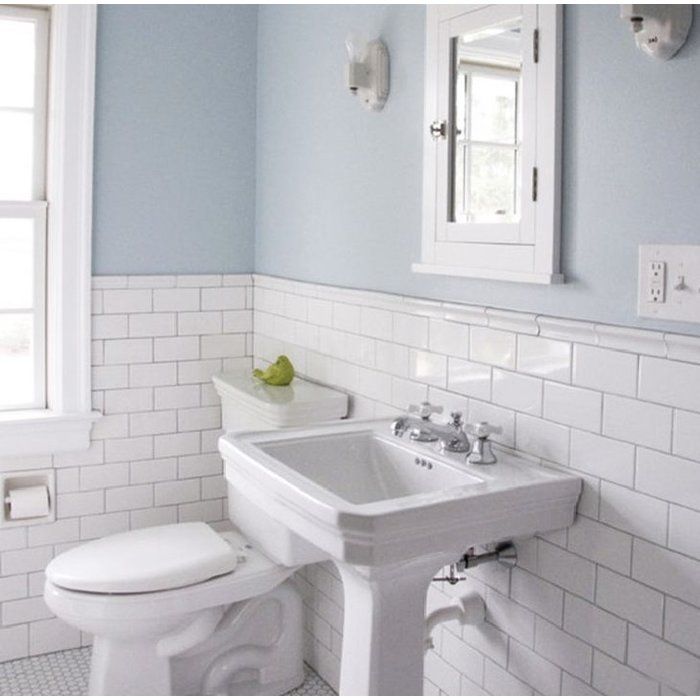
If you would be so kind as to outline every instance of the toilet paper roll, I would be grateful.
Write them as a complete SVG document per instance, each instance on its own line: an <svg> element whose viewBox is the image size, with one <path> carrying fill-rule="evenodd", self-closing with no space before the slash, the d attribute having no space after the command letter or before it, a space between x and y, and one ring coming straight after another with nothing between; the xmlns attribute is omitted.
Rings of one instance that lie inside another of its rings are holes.
<svg viewBox="0 0 700 700"><path fill-rule="evenodd" d="M29 518L43 517L49 514L49 495L48 488L44 485L35 486L11 489L6 500L9 506L9 516L10 520Z"/></svg>

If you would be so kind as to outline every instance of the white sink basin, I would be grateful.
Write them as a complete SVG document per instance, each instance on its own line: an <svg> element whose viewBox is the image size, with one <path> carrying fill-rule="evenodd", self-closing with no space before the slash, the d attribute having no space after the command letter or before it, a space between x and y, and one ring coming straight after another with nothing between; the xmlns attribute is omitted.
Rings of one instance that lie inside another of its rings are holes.
<svg viewBox="0 0 700 700"><path fill-rule="evenodd" d="M439 454L432 444L419 444L390 435L388 421L343 421L313 427L264 432L242 433L222 437L219 444L225 462L229 493L229 515L235 524L270 555L289 567L331 559L336 562L343 578L345 593L345 622L340 694L421 694L425 596L431 579L439 568L457 560L469 547L566 527L572 523L581 486L580 479L497 449L498 463L486 466L467 465L464 455Z"/></svg>
<svg viewBox="0 0 700 700"><path fill-rule="evenodd" d="M432 455L423 467L420 463L421 457L411 447L374 430L368 429L358 432L333 432L304 437L280 439L255 443L260 450L334 495L342 502L359 505L392 500L433 493L470 484L482 483L482 479L468 473L457 464L444 461ZM410 505L410 498L404 505Z"/></svg>

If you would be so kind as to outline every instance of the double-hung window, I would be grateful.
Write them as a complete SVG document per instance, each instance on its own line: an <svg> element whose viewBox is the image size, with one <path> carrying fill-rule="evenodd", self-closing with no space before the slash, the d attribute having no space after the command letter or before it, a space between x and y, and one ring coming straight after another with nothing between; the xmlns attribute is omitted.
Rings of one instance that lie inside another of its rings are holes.
<svg viewBox="0 0 700 700"><path fill-rule="evenodd" d="M0 4L0 457L23 454L36 455L84 449L89 445L90 429L97 415L91 411L90 370L90 269L92 156L96 5L52 5L33 7Z"/></svg>
<svg viewBox="0 0 700 700"><path fill-rule="evenodd" d="M48 86L48 10L2 6L0 10L0 411L46 407L45 355L46 231L47 217L46 186L46 121Z"/></svg>

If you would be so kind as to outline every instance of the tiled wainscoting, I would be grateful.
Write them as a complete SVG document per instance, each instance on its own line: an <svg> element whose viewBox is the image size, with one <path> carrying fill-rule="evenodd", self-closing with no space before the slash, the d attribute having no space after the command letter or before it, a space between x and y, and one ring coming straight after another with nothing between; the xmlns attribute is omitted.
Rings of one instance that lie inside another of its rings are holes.
<svg viewBox="0 0 700 700"><path fill-rule="evenodd" d="M253 315L253 280L249 275L96 277L94 299L94 406L105 414L95 427L91 449L83 454L0 460L3 471L56 467L58 520L56 524L0 529L0 661L79 646L79 634L51 617L42 600L43 568L52 556L78 542L133 527L192 519L225 523L225 492L216 445L221 415L209 376L221 368L251 367L254 320L256 357L269 360L286 351L302 374L350 392L353 416L390 416L423 399L504 427L503 442L580 475L586 481L575 526L519 544L519 567L510 573L494 564L478 568L465 583L431 587L428 606L435 607L468 590L479 590L488 604L488 622L472 629L446 624L434 635L435 649L426 656L426 692L461 693L629 694L698 693L700 686L700 339L313 285L255 275L255 319ZM307 604L307 660L337 689L342 629L343 589L332 565L305 568L297 577Z"/></svg>
<svg viewBox="0 0 700 700"><path fill-rule="evenodd" d="M585 485L574 527L519 543L519 566L510 573L496 564L479 567L464 584L431 587L429 606L445 604L450 596L477 589L487 602L487 622L476 627L443 626L434 636L435 648L426 657L426 692L452 694L674 694L700 693L700 339L306 284L255 275L255 356L270 361L284 351L306 376L347 390L353 397L353 416L390 416L423 399L465 412L470 421L487 420L504 427L501 442L581 475ZM307 656L311 664L337 689L342 629L343 590L332 565L307 568L298 578L307 602Z"/></svg>
<svg viewBox="0 0 700 700"><path fill-rule="evenodd" d="M92 444L88 452L47 457L1 459L2 471L55 467L57 483L57 521L53 524L0 529L0 661L78 646L82 640L77 632L52 617L42 600L43 568L54 555L82 541L131 528L189 520L203 520L216 524L225 520L225 490L217 444L221 423L219 402L210 380L212 373L225 368L250 367L252 340L252 288L250 275L99 277L94 279L93 312L93 372L94 408L105 414L94 427Z"/></svg>

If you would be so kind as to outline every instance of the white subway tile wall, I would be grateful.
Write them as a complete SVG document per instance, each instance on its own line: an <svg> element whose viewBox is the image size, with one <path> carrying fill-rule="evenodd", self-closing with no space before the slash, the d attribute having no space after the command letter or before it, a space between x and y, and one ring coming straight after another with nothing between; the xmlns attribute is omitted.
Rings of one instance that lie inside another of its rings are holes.
<svg viewBox="0 0 700 700"><path fill-rule="evenodd" d="M269 362L284 351L302 374L351 393L353 417L391 417L411 403L427 399L466 413L470 421L487 420L505 428L498 440L582 477L584 486L576 523L570 529L519 542L519 566L510 573L496 564L479 567L462 584L433 584L428 597L429 610L449 602L450 597L477 590L488 604L487 622L472 628L448 623L435 630L434 649L426 655L425 694L699 694L700 685L700 462L700 364L681 360L700 360L700 339L355 291L254 275L254 356ZM343 590L336 570L328 563L306 568L296 576L306 602L306 656L311 665L337 689L342 638ZM25 589L14 572L5 585L16 595Z"/></svg>
<svg viewBox="0 0 700 700"><path fill-rule="evenodd" d="M697 395L699 339L313 285L250 275L95 277L93 299L93 383L95 408L105 413L95 427L91 447L85 453L0 460L2 471L56 467L58 520L53 524L0 529L0 661L78 646L79 634L53 618L42 602L43 568L52 556L83 541L132 528L196 519L226 525L225 488L216 442L221 431L219 403L209 378L218 369L250 368L253 356L264 361L286 352L302 374L350 392L354 417L391 416L411 403L427 399L465 413L470 421L486 420L504 427L498 441L582 476L585 485L574 527L519 543L519 566L510 573L496 565L483 566L458 585L436 584L429 590L428 609L443 605L453 596L477 590L488 602L487 622L473 628L447 623L435 631L433 650L426 655L425 694L697 694L700 688L700 413ZM342 638L343 592L335 567L327 563L303 569L296 578L306 602L305 652L311 665L337 689Z"/></svg>
<svg viewBox="0 0 700 700"><path fill-rule="evenodd" d="M225 487L216 441L221 432L220 405L210 380L213 371L252 367L252 279L250 275L189 275L185 276L95 277L93 287L93 374L94 406L105 413L94 427L90 449L79 454L0 459L0 470L25 470L55 467L57 480L57 521L51 524L0 529L0 661L79 646L82 641L78 632L52 617L42 600L43 569L53 556L83 541L134 528L192 520L204 520L216 527L226 526Z"/></svg>

